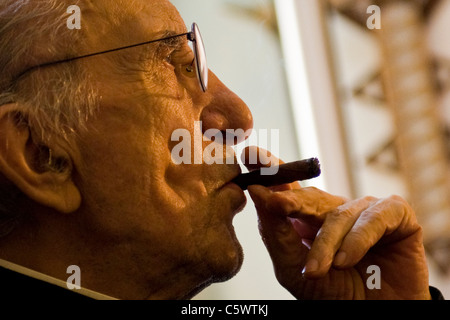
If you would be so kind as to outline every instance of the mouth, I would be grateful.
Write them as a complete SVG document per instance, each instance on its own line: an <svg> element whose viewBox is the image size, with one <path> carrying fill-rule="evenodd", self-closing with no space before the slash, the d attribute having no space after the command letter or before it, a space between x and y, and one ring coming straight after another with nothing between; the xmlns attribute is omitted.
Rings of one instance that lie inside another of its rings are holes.
<svg viewBox="0 0 450 320"><path fill-rule="evenodd" d="M227 179L219 189L222 189L227 187L231 187L238 188L242 191L242 189L234 182L237 177L241 175L242 171L242 170L239 164L237 164L233 166L233 171L234 171L230 177L228 178Z"/></svg>
<svg viewBox="0 0 450 320"><path fill-rule="evenodd" d="M237 177L241 175L242 171L240 166L241 165L237 164L233 166L233 172L222 185L219 189L220 192L224 192L227 196L230 204L233 209L233 216L243 210L247 203L247 198L245 194L243 189L239 186L234 181Z"/></svg>

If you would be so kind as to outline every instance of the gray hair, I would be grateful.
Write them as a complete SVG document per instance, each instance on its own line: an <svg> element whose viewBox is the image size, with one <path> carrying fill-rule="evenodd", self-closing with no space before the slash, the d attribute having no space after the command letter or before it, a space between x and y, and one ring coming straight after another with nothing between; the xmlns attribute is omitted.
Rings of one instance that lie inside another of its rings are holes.
<svg viewBox="0 0 450 320"><path fill-rule="evenodd" d="M11 103L17 103L26 109L26 120L31 129L36 133L41 134L43 139L49 135L57 135L63 138L67 137L67 133L82 129L88 117L94 112L96 104L95 93L90 86L88 74L81 64L76 62L66 63L29 72L25 76L15 80L18 74L38 63L49 62L38 59L61 59L61 51L70 56L75 55L77 46L81 43L81 30L68 30L66 23L68 16L66 12L68 5L66 1L56 0L0 0L0 106ZM21 199L26 200L24 195L9 184L4 186L0 184L0 237L10 232L21 215L17 210L17 206ZM73 5L77 1L71 1Z"/></svg>

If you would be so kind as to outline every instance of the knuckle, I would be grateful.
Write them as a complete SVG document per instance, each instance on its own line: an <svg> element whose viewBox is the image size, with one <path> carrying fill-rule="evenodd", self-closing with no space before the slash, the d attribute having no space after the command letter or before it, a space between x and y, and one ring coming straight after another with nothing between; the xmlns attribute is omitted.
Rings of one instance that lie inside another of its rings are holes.
<svg viewBox="0 0 450 320"><path fill-rule="evenodd" d="M373 203L379 200L379 199L373 196L366 196L362 199L365 201L369 203Z"/></svg>
<svg viewBox="0 0 450 320"><path fill-rule="evenodd" d="M402 197L398 195L391 195L391 196L387 198L388 203L394 212L412 212L412 209L407 201Z"/></svg>
<svg viewBox="0 0 450 320"><path fill-rule="evenodd" d="M333 210L333 211L329 213L330 218L337 219L348 219L354 216L355 212L354 211L351 207L342 207L338 210Z"/></svg>
<svg viewBox="0 0 450 320"><path fill-rule="evenodd" d="M398 195L392 195L387 198L388 202L389 200L393 204L397 206L406 206L408 205L405 199L402 197Z"/></svg>
<svg viewBox="0 0 450 320"><path fill-rule="evenodd" d="M357 229L355 230L353 230L349 235L349 237L346 237L350 240L346 243L350 243L352 248L354 248L360 246L361 246L362 243L366 243L370 238L370 236L366 229Z"/></svg>
<svg viewBox="0 0 450 320"><path fill-rule="evenodd" d="M305 187L299 190L301 190L311 192L317 192L321 190L319 189L318 188L313 186L308 186L310 187Z"/></svg>
<svg viewBox="0 0 450 320"><path fill-rule="evenodd" d="M322 227L318 232L316 236L316 240L321 243L326 244L329 242L332 237L333 233L333 230L331 230L328 228L326 228Z"/></svg>
<svg viewBox="0 0 450 320"><path fill-rule="evenodd" d="M312 252L315 253L314 252L319 254L323 257L327 257L332 255L338 244L335 238L336 238L333 230L324 229L320 229L313 244L313 248Z"/></svg>
<svg viewBox="0 0 450 320"><path fill-rule="evenodd" d="M270 200L271 204L271 208L272 210L286 215L287 214L300 209L297 203L296 203L291 199L286 197L284 194L280 193L273 193Z"/></svg>

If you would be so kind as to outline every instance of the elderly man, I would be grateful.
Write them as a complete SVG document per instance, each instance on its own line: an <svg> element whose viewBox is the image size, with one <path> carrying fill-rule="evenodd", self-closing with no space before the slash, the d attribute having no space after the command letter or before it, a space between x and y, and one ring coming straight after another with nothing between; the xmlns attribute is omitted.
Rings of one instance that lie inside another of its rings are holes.
<svg viewBox="0 0 450 320"><path fill-rule="evenodd" d="M228 129L251 130L253 119L248 107L207 69L203 55L203 46L197 26L187 31L184 22L168 0L117 0L79 1L83 28L72 30L66 26L66 10L73 1L39 0L18 1L3 0L0 6L0 204L0 258L3 264L0 284L23 274L51 283L66 281L68 266L80 267L83 288L118 299L188 299L213 282L228 280L237 273L242 263L243 255L232 226L233 217L246 205L245 193L232 181L240 172L239 164L174 163L171 152L177 142L172 140L172 132L181 128L189 130L194 137L197 123L201 121L204 134L209 128L224 132ZM297 183L271 188L252 186L248 189L259 215L261 234L271 256L278 281L298 299L429 299L428 274L419 226L412 210L402 198L377 199L369 197L352 201L312 188L301 189ZM366 287L367 266L378 266L381 271L381 289ZM202 149L215 142L205 139ZM252 164L250 170L262 165Z"/></svg>

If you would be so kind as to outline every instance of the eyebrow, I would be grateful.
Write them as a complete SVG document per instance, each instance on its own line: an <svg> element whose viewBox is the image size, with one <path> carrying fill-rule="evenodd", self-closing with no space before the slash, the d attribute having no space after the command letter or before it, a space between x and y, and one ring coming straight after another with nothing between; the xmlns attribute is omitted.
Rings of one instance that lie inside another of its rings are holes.
<svg viewBox="0 0 450 320"><path fill-rule="evenodd" d="M160 46L164 46L171 49L177 49L182 47L186 41L186 36L189 32L181 33L177 33L173 31L164 31L159 38L163 38L165 40L160 41L159 44Z"/></svg>

